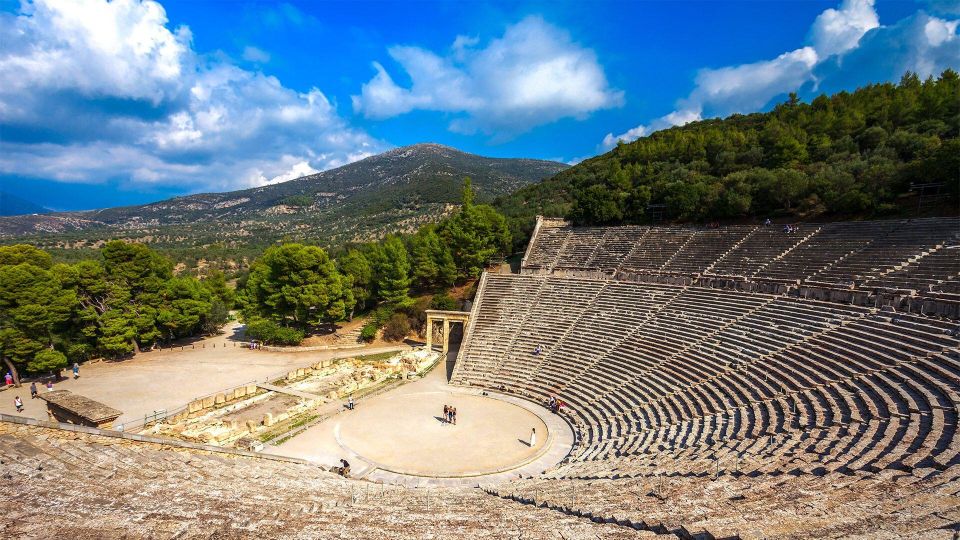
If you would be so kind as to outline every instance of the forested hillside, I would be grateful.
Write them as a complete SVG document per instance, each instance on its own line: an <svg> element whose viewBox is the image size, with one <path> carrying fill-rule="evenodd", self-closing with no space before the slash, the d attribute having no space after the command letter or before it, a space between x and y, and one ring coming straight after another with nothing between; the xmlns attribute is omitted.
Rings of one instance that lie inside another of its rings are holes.
<svg viewBox="0 0 960 540"><path fill-rule="evenodd" d="M588 160L549 179L496 200L496 206L510 219L515 239L523 240L537 214L565 216L580 224L648 223L657 209L669 221L691 222L784 216L802 219L823 215L861 217L898 214L913 184L942 182L950 197L944 206L956 208L960 175L960 115L960 77L951 69L924 81L909 73L897 84L877 84L831 96L821 95L809 103L800 103L795 95L769 112L702 121L660 131Z"/></svg>

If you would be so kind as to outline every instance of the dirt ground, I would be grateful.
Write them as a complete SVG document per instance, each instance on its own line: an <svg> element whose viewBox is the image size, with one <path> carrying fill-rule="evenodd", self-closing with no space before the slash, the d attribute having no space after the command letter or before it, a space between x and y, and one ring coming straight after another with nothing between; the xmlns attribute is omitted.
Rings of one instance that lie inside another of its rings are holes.
<svg viewBox="0 0 960 540"><path fill-rule="evenodd" d="M170 410L180 407L197 398L243 384L281 375L292 369L309 365L323 359L347 357L410 348L403 344L392 344L388 347L374 345L360 349L319 351L294 353L253 350L241 346L242 326L238 323L230 323L223 334L178 347L144 352L123 361L104 361L81 365L79 379L68 378L55 383L54 390L69 390L123 411L118 423L128 422L160 410ZM24 402L24 416L47 420L45 402L40 399L31 400L28 382L23 387L0 390L0 413L15 414L14 397L19 395ZM39 383L41 393L47 390Z"/></svg>

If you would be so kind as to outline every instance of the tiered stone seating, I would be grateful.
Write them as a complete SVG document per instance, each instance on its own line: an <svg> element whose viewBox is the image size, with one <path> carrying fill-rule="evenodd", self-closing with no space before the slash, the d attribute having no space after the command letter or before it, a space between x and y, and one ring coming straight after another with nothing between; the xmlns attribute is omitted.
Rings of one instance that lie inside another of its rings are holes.
<svg viewBox="0 0 960 540"><path fill-rule="evenodd" d="M689 227L591 227L551 226L539 227L521 271L570 274L579 271L631 278L651 274L675 275L733 277L740 279L791 282L836 289L857 286L872 288L914 289L922 293L960 294L959 255L950 247L960 244L960 218L924 218L926 219L801 224L798 231L786 233L781 226L732 226L706 230Z"/></svg>
<svg viewBox="0 0 960 540"><path fill-rule="evenodd" d="M469 489L439 488L416 490L344 479L310 464L195 450L168 445L0 421L0 472L4 489L0 490L0 528L5 538L406 538L417 537L454 538L506 538L520 530L525 538L555 538L559 530L577 538L634 538L640 534L628 528L595 523L546 509L529 508Z"/></svg>
<svg viewBox="0 0 960 540"><path fill-rule="evenodd" d="M552 269L566 241L571 234L572 228L568 227L554 227L550 228L544 228L540 230L535 243L531 246L530 255L525 262L525 267L540 270L548 270Z"/></svg>
<svg viewBox="0 0 960 540"><path fill-rule="evenodd" d="M672 257L676 254L695 233L695 229L676 227L658 227L652 229L637 242L633 249L623 260L619 268L627 271L646 270L658 270Z"/></svg>
<svg viewBox="0 0 960 540"><path fill-rule="evenodd" d="M951 539L956 529L957 492L960 487L955 475L929 475L926 470L912 473L841 476L828 481L816 475L757 476L734 458L716 462L711 459L709 474L660 476L595 480L536 478L488 488L489 493L537 507L545 507L588 516L598 521L615 519L658 534L670 534L684 538L778 538L787 539L810 538Z"/></svg>
<svg viewBox="0 0 960 540"><path fill-rule="evenodd" d="M808 225L795 232L787 233L775 226L763 227L758 228L741 242L737 248L726 254L707 269L707 273L718 275L726 275L750 277L773 260L784 255L819 230L819 226Z"/></svg>
<svg viewBox="0 0 960 540"><path fill-rule="evenodd" d="M549 316L526 320L521 351L544 337L545 355L519 369L501 369L494 381L503 389L541 401L556 395L569 406L566 413L577 431L578 448L565 464L535 484L549 490L553 482L586 482L606 486L596 493L617 502L616 479L628 478L642 485L663 476L690 482L716 474L718 463L766 486L784 475L805 479L788 487L823 485L827 493L846 476L890 480L887 470L911 477L907 485L939 485L948 471L960 472L960 442L956 434L960 403L960 344L957 321L800 298L708 288L555 277L568 283L550 283L575 298L577 307L559 317L555 329ZM691 513L646 515L673 524L656 531L675 531ZM730 530L716 515L694 523L709 532ZM917 515L932 520L942 506L924 507L920 500ZM490 276L486 280L536 280L544 278ZM498 494L516 494L515 485L495 488ZM461 363L471 363L470 336ZM620 518L627 510L612 503ZM480 314L487 294L477 299ZM544 296L549 306L555 301L553 293ZM865 514L861 526L866 528L872 519ZM776 506L773 490L766 503Z"/></svg>
<svg viewBox="0 0 960 540"><path fill-rule="evenodd" d="M960 225L960 221L954 218L935 218L911 220L897 224L886 236L877 239L862 249L853 253L811 276L811 281L847 284L851 284L875 279L923 255L927 252L955 239Z"/></svg>
<svg viewBox="0 0 960 540"><path fill-rule="evenodd" d="M946 292L957 292L945 289L941 285L946 283L948 289L960 276L960 241L954 240L937 248L898 269L876 278L867 281L865 285L869 287L878 287L898 289L909 289L921 291L932 290Z"/></svg>
<svg viewBox="0 0 960 540"><path fill-rule="evenodd" d="M633 226L626 226L622 227L606 227L606 234L594 253L592 258L584 265L589 268L595 268L607 272L613 271L621 266L625 258L648 232L650 228Z"/></svg>
<svg viewBox="0 0 960 540"><path fill-rule="evenodd" d="M594 254L601 246L608 229L601 227L584 227L571 230L559 251L556 260L553 265L554 270L569 266L575 268L591 268L590 264Z"/></svg>
<svg viewBox="0 0 960 540"><path fill-rule="evenodd" d="M818 233L778 259L761 269L756 275L760 277L793 280L802 280L855 251L862 249L890 232L898 222L890 221L867 221L863 222L850 222L830 223L823 225Z"/></svg>
<svg viewBox="0 0 960 540"><path fill-rule="evenodd" d="M702 272L719 259L746 237L755 230L755 226L732 226L715 229L699 230L661 269L665 271L697 274Z"/></svg>

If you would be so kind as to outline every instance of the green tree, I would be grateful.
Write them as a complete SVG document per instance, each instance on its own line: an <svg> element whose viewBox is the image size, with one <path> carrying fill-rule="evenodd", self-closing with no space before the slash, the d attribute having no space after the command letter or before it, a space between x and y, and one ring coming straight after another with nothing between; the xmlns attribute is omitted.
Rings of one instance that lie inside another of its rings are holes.
<svg viewBox="0 0 960 540"><path fill-rule="evenodd" d="M63 326L71 317L78 304L76 296L71 290L64 289L61 283L51 271L27 262L0 266L0 355L19 385L19 369L25 367L31 372L36 365L35 358L42 350L51 348ZM6 258L11 261L29 259Z"/></svg>
<svg viewBox="0 0 960 540"><path fill-rule="evenodd" d="M318 247L299 244L285 244L268 248L252 266L246 285L246 304L243 311L245 318L261 317L282 325L305 329L312 325L340 320L346 317L348 307L354 303L349 281L342 277L324 250Z"/></svg>
<svg viewBox="0 0 960 540"><path fill-rule="evenodd" d="M337 260L339 271L349 282L354 300L349 309L348 318L352 320L355 309L365 310L373 296L373 267L367 256L358 249L350 249Z"/></svg>
<svg viewBox="0 0 960 540"><path fill-rule="evenodd" d="M214 299L210 304L210 306L204 318L202 325L203 332L209 335L217 335L223 327L229 322L230 318L229 310L222 300Z"/></svg>
<svg viewBox="0 0 960 540"><path fill-rule="evenodd" d="M67 358L62 352L52 349L43 349L35 354L32 360L28 362L27 369L33 373L50 372L57 372L67 367Z"/></svg>
<svg viewBox="0 0 960 540"><path fill-rule="evenodd" d="M468 181L465 183L463 199L465 203L458 211L439 225L438 234L451 252L459 276L470 277L478 276L489 263L498 257L503 257L508 253L511 246L511 234L505 218L489 205L465 204L473 199Z"/></svg>
<svg viewBox="0 0 960 540"><path fill-rule="evenodd" d="M379 298L389 305L395 308L409 307L412 303L409 292L412 281L410 274L411 268L406 247L398 236L392 235L387 237L371 251L371 258L375 273Z"/></svg>
<svg viewBox="0 0 960 540"><path fill-rule="evenodd" d="M452 255L437 233L435 225L425 225L411 238L409 244L413 278L418 285L424 288L429 288L452 285L456 278L456 267Z"/></svg>

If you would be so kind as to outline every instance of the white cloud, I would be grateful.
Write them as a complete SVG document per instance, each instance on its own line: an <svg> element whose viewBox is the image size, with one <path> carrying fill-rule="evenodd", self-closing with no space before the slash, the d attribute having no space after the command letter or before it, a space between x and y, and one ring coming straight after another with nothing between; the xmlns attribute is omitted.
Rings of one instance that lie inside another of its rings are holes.
<svg viewBox="0 0 960 540"><path fill-rule="evenodd" d="M192 50L189 28L169 29L162 5L151 1L39 0L14 14L0 14L0 111L0 128L5 133L0 154L0 173L77 182L113 180L183 186L189 191L228 189L281 181L343 164L383 149L385 145L349 125L319 88L297 93L272 76L242 69L218 57L207 58ZM249 46L243 56L267 61L264 52Z"/></svg>
<svg viewBox="0 0 960 540"><path fill-rule="evenodd" d="M819 56L823 58L837 54L841 54L856 47L861 37L868 31L879 26L879 18L873 6L874 0L845 0L839 9L827 9L818 16L811 27L809 40Z"/></svg>
<svg viewBox="0 0 960 540"><path fill-rule="evenodd" d="M190 69L190 32L185 26L169 31L164 9L155 2L120 1L109 3L98 0L38 0L33 3L24 3L20 15L4 15L1 34L3 46L0 61L0 76L4 80L3 101L20 92L28 92L37 88L74 90L88 97L117 97L147 100L158 103L178 93L181 87L180 81L186 69Z"/></svg>
<svg viewBox="0 0 960 540"><path fill-rule="evenodd" d="M243 59L251 62L263 64L269 62L271 58L270 54L257 47L248 45L244 49L242 55Z"/></svg>
<svg viewBox="0 0 960 540"><path fill-rule="evenodd" d="M648 133L648 126L640 125L628 130L624 133L615 136L611 133L608 133L605 137L602 144L604 148L610 148L615 147L618 141L630 142Z"/></svg>
<svg viewBox="0 0 960 540"><path fill-rule="evenodd" d="M645 125L639 125L618 136L608 133L599 146L604 149L612 148L618 140L628 141L660 129L708 117L761 110L773 100L790 92L833 92L870 83L896 80L907 71L914 71L922 76L935 75L947 68L960 66L960 42L957 35L958 22L932 17L921 11L890 26L880 26L873 0L844 0L838 9L827 9L814 20L808 35L808 45L780 55L774 59L699 71L695 80L696 86L689 96L678 101L676 110Z"/></svg>
<svg viewBox="0 0 960 540"><path fill-rule="evenodd" d="M445 56L415 46L396 46L389 49L389 55L405 71L411 82L409 87L399 86L380 63L372 64L377 73L352 99L354 110L369 118L388 118L416 110L432 110L458 115L450 124L451 130L467 133L478 131L503 136L510 136L562 118L583 118L595 111L622 105L623 93L610 87L593 51L573 42L568 34L537 17L528 17L507 28L503 36L492 40L483 48L477 38L458 36Z"/></svg>

